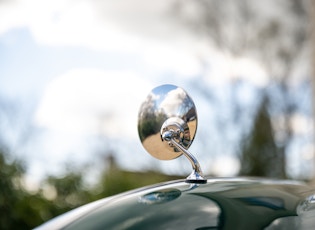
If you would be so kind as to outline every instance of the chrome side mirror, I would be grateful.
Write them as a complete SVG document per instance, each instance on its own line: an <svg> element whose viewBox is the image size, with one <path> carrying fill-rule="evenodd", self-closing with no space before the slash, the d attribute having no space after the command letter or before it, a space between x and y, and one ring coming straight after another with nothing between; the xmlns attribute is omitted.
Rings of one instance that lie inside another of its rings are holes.
<svg viewBox="0 0 315 230"><path fill-rule="evenodd" d="M197 128L197 114L194 102L186 92L181 88L174 85L162 85L153 89L142 104L138 116L138 131L140 139L146 151L156 158L162 160L169 160L174 159L184 154L192 164L193 172L187 177L186 181L190 183L206 183L206 179L203 178L202 172L199 163L192 154L187 151L194 139Z"/></svg>

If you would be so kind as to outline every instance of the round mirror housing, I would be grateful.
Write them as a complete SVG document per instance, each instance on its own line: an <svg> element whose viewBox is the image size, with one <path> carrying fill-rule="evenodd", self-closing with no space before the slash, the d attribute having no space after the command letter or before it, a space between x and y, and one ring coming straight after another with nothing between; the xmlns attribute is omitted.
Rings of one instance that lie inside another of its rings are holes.
<svg viewBox="0 0 315 230"><path fill-rule="evenodd" d="M197 114L195 104L189 95L181 88L174 85L162 85L153 89L142 104L138 116L138 131L141 142L146 151L156 158L162 160L170 160L178 157L183 154L188 158L192 165L193 171L187 179L187 182L198 183L206 183L206 181L203 177L198 161L187 151L194 139L197 128Z"/></svg>
<svg viewBox="0 0 315 230"><path fill-rule="evenodd" d="M161 138L163 131L173 128L180 132L179 137L182 141L182 145L185 149L189 148L195 136L197 127L197 115L194 103L190 97L182 88L172 85L163 85L153 89L149 94L146 99L141 105L138 117L138 130L140 139L145 149L154 157L161 160L170 160L179 157L182 153L182 152L171 147Z"/></svg>

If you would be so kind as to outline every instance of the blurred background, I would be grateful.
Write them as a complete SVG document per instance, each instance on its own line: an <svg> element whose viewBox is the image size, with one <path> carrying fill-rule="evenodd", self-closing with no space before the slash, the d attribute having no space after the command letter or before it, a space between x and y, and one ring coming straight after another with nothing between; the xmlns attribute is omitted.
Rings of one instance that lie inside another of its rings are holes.
<svg viewBox="0 0 315 230"><path fill-rule="evenodd" d="M158 161L145 152L138 137L137 128L137 118L139 107L153 87L163 84L174 84L184 88L194 100L198 113L198 131L190 150L199 160L205 174L209 176L227 177L234 176L256 176L281 179L295 179L311 182L315 174L313 92L312 10L312 2L308 0L268 0L264 1L234 0L165 0L155 1L135 0L131 1L65 0L44 1L34 0L0 0L0 213L0 229L30 229L64 212L91 201L140 186L178 178L184 178L191 172L191 165L182 157L172 161Z"/></svg>

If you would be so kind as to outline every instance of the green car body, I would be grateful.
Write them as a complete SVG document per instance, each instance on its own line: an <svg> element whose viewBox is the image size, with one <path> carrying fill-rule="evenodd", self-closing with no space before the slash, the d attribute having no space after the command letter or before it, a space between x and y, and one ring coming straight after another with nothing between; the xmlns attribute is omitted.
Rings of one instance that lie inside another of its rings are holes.
<svg viewBox="0 0 315 230"><path fill-rule="evenodd" d="M315 229L315 202L314 189L304 184L292 181L285 181L258 179L236 178L207 179L207 184L194 184L188 183L183 180L175 181L142 188L118 195L103 199L81 207L54 219L36 228L39 229L133 229L197 229L201 230L210 229Z"/></svg>

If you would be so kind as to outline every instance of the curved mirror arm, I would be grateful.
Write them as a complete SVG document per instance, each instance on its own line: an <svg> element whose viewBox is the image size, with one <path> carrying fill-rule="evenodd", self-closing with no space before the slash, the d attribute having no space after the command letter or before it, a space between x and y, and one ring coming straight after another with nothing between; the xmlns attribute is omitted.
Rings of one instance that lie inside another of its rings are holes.
<svg viewBox="0 0 315 230"><path fill-rule="evenodd" d="M176 134L172 131L165 131L162 135L162 139L166 141L167 141L181 151L185 157L189 160L192 166L193 170L191 174L186 178L186 182L191 183L206 183L207 181L203 176L203 174L199 163L195 157L187 150L178 143L176 141L174 137Z"/></svg>

